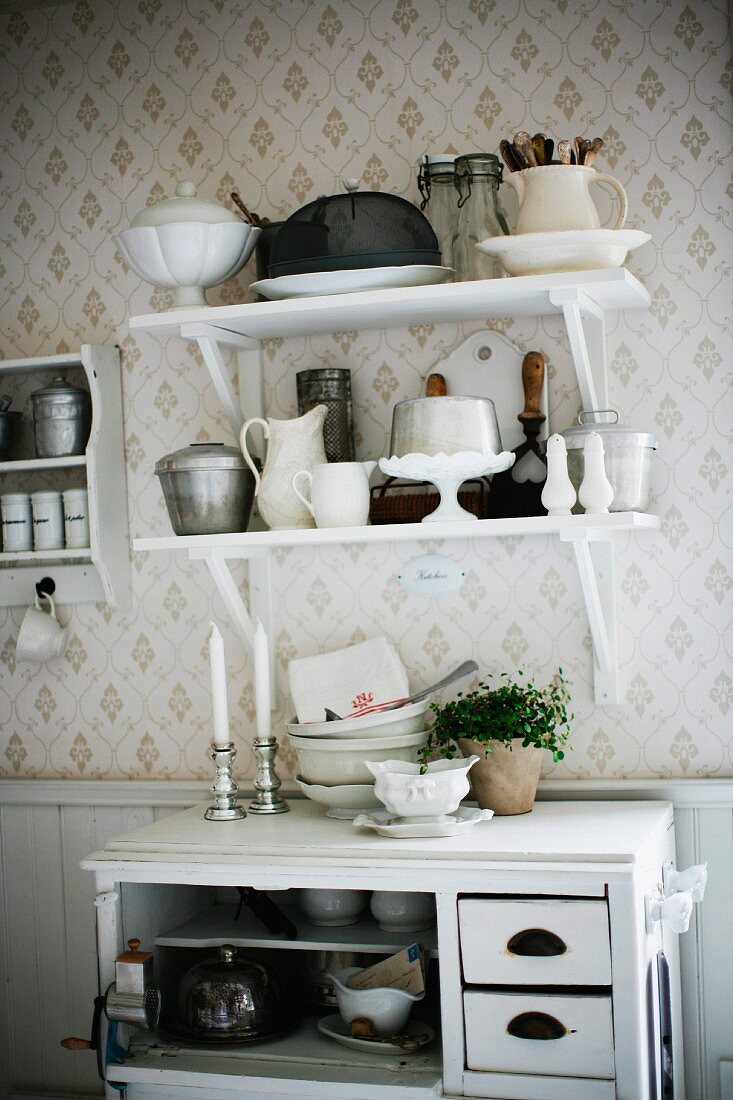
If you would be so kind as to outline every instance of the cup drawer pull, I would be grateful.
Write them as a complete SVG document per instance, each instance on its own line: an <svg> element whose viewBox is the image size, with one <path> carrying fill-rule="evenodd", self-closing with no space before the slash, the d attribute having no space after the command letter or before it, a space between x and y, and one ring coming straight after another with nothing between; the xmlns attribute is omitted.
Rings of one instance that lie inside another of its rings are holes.
<svg viewBox="0 0 733 1100"><path fill-rule="evenodd" d="M564 955L568 950L567 945L559 936L552 932L541 928L530 928L517 933L510 938L507 944L507 951L511 954L519 956L527 956L546 957Z"/></svg>
<svg viewBox="0 0 733 1100"><path fill-rule="evenodd" d="M511 1035L523 1039L546 1041L559 1039L570 1033L563 1024L554 1016L541 1012L525 1012L516 1016L510 1021L507 1027L507 1032Z"/></svg>

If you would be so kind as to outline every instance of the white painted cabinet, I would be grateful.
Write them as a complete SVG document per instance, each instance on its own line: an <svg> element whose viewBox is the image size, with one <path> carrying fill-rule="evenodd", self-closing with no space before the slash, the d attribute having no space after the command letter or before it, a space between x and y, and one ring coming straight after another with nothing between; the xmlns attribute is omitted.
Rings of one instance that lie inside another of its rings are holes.
<svg viewBox="0 0 733 1100"><path fill-rule="evenodd" d="M251 918L235 923L226 890L240 884L277 892L309 886L434 892L438 927L413 936L424 939L429 952L436 1042L412 1056L346 1050L318 1033L315 1018L305 1017L296 1032L266 1043L220 1049L197 1047L141 1031L131 1038L132 1057L107 1069L109 1082L126 1083L128 1100L306 1097L357 1100L480 1097L514 1100L662 1100L660 1018L669 1017L676 1100L683 1100L677 935L647 917L648 903L661 898L663 864L674 857L672 809L668 803L545 802L523 817L494 819L455 839L394 841L355 830L350 822L327 819L317 805L294 800L291 814L224 823L204 821L201 805L115 839L81 863L96 875L100 984L103 990L114 979L114 959L124 940L135 935L154 955L164 998L171 1005L180 967L198 961L202 952L224 942L287 953L295 966L296 954L323 948L389 953L414 937L381 932L370 919L342 929L315 929L298 916L299 938L290 942L270 935ZM658 967L662 950L670 967L670 1005L660 1005ZM413 1011L419 1020L432 997Z"/></svg>
<svg viewBox="0 0 733 1100"><path fill-rule="evenodd" d="M84 454L58 458L15 458L0 463L0 492L29 492L40 489L86 488L88 495L90 542L89 548L0 552L0 606L22 606L33 602L36 584L49 577L55 584L54 599L63 604L102 602L117 610L128 610L131 603L130 557L119 348L84 344L77 352L34 358L0 360L0 378L4 390L14 396L14 407L30 406L30 391L47 383L49 373L80 381L90 392L92 408L91 432ZM24 440L29 445L32 429L29 412L24 418ZM82 473L74 480L74 472L78 469Z"/></svg>

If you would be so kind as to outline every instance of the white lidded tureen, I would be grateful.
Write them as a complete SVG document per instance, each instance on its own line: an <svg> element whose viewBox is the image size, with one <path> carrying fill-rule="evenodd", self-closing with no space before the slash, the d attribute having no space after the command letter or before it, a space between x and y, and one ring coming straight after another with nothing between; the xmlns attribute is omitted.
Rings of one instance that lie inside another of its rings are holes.
<svg viewBox="0 0 733 1100"><path fill-rule="evenodd" d="M198 198L195 185L188 181L177 184L175 196L145 208L134 217L130 227L113 237L125 259L140 277L153 284L174 290L173 307L178 309L207 305L204 290L235 276L249 259L261 230L248 223L238 214L216 203Z"/></svg>

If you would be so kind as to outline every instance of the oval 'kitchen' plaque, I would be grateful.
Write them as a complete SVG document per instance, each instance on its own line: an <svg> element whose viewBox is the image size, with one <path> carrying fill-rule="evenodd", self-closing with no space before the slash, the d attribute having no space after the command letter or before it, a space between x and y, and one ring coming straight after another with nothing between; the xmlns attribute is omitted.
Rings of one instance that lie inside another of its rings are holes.
<svg viewBox="0 0 733 1100"><path fill-rule="evenodd" d="M396 575L398 581L409 591L415 594L426 596L442 596L456 591L463 585L467 571L458 563L440 555L423 555L405 564Z"/></svg>

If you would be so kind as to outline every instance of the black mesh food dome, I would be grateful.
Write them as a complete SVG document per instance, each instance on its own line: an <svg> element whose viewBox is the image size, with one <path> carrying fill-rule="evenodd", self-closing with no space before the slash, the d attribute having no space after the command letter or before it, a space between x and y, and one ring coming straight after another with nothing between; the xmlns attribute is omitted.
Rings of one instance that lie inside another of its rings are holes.
<svg viewBox="0 0 733 1100"><path fill-rule="evenodd" d="M407 265L441 265L441 255L436 235L426 218L414 204L398 196L380 192L352 192L321 197L298 210L284 222L272 243L269 260L269 276L274 277L315 272Z"/></svg>

